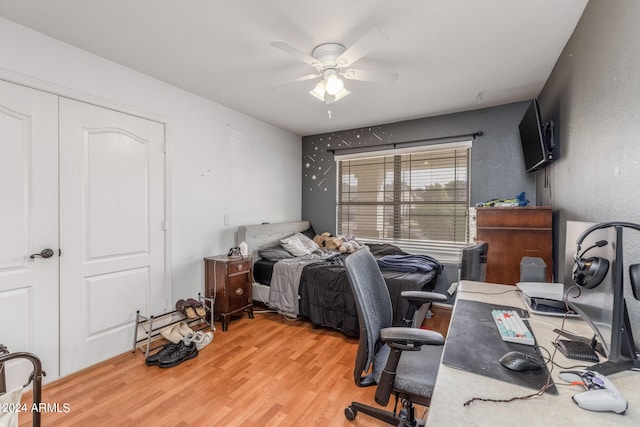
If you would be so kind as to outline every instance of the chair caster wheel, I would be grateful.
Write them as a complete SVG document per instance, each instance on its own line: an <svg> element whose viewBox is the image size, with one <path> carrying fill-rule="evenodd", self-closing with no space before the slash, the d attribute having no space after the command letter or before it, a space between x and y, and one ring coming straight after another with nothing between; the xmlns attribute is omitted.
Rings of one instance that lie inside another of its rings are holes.
<svg viewBox="0 0 640 427"><path fill-rule="evenodd" d="M350 406L348 407L346 407L344 411L345 416L348 420L352 421L356 418L357 412Z"/></svg>

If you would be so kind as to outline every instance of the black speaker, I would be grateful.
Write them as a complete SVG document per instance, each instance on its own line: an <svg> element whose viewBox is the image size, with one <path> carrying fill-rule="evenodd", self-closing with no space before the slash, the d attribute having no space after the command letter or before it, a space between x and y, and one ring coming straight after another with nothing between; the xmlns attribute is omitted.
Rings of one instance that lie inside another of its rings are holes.
<svg viewBox="0 0 640 427"><path fill-rule="evenodd" d="M583 232L576 241L577 247L574 259L573 278L577 285L590 289L597 287L604 279L609 269L609 260L599 257L582 258L591 248L604 246L609 243L603 240L598 242L586 249L581 254L581 245L585 238L595 230L612 227L623 227L635 229L640 231L640 225L634 223L624 222L605 222L590 227ZM640 271L636 266L637 264L630 267L630 273L634 295L638 300L640 295L636 295L636 287L633 283L640 278Z"/></svg>

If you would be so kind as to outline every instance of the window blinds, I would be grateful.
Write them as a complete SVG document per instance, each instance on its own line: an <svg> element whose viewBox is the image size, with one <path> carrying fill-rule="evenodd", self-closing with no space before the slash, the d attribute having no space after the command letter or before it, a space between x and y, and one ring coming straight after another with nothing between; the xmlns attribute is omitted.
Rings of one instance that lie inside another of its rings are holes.
<svg viewBox="0 0 640 427"><path fill-rule="evenodd" d="M411 243L424 242L457 243L466 244L468 237L469 177L469 159L471 142L464 144L443 144L436 150L435 146L421 147L421 151L398 153L376 157L354 158L338 161L338 234L354 234L357 238Z"/></svg>

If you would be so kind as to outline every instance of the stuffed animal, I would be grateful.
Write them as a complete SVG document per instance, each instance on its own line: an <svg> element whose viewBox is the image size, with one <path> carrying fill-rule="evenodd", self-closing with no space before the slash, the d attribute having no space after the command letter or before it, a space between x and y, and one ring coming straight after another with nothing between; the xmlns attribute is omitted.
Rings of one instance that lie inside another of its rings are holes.
<svg viewBox="0 0 640 427"><path fill-rule="evenodd" d="M313 241L321 248L331 251L335 250L339 250L343 243L341 239L333 236L329 232L325 232L320 235L314 235Z"/></svg>
<svg viewBox="0 0 640 427"><path fill-rule="evenodd" d="M342 239L342 243L339 249L341 253L353 253L360 249L363 246L360 244L353 238L350 239L345 241L345 240L344 236Z"/></svg>

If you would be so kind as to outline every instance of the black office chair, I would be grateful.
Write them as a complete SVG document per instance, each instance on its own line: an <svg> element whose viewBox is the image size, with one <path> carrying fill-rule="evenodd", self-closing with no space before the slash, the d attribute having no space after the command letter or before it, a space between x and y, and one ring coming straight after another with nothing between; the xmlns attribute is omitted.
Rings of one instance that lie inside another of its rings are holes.
<svg viewBox="0 0 640 427"><path fill-rule="evenodd" d="M354 379L357 386L362 387L377 385L375 400L380 406L387 406L392 392L395 396L395 404L393 412L354 402L344 410L346 418L352 421L360 411L394 426L412 426L423 425L422 421L415 420L414 403L425 406L429 405L441 357L444 341L443 336L436 332L410 327L391 327L393 318L392 305L387 286L374 257L368 250L360 250L345 259L346 272L355 298L359 324L359 343L354 372ZM447 301L444 295L428 292L406 291L401 294L409 299L410 304L417 305L434 301ZM402 402L402 410L398 413L398 401Z"/></svg>

